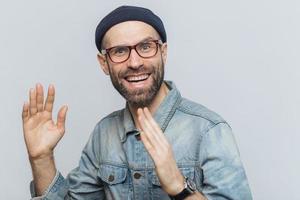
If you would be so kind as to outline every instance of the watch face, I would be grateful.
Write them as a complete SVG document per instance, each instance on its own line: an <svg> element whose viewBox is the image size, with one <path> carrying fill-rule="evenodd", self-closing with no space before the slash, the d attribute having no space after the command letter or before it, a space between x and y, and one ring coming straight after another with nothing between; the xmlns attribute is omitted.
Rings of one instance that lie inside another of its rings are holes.
<svg viewBox="0 0 300 200"><path fill-rule="evenodd" d="M171 196L172 199L177 200L182 200L191 195L195 193L195 191L197 191L196 185L193 181L186 177L185 178L184 187L185 187L180 193L174 196Z"/></svg>

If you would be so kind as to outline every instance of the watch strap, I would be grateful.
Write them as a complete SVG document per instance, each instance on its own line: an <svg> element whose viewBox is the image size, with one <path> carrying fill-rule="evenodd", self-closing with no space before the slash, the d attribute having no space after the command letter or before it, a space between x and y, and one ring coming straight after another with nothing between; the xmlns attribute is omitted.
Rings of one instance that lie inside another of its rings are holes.
<svg viewBox="0 0 300 200"><path fill-rule="evenodd" d="M185 178L184 184L184 188L180 193L176 194L178 195L170 196L172 200L182 200L194 193L195 193L196 189L196 188L195 184L191 180L186 177Z"/></svg>
<svg viewBox="0 0 300 200"><path fill-rule="evenodd" d="M193 193L189 193L191 192L189 191L185 188L186 189L182 189L184 190L182 191L178 194L174 196L171 196L171 199L174 200L182 200L186 198L187 197Z"/></svg>

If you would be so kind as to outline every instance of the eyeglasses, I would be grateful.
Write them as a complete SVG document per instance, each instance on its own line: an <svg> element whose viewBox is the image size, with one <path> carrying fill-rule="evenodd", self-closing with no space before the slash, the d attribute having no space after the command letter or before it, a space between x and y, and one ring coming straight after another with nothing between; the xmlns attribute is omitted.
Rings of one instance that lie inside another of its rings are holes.
<svg viewBox="0 0 300 200"><path fill-rule="evenodd" d="M108 56L112 62L117 63L121 63L126 61L129 59L131 52L132 49L136 49L135 50L140 57L145 58L149 58L155 56L158 50L158 46L163 44L161 40L152 40L148 41L144 41L132 46L117 46L102 50L101 49L101 54L106 55L104 54L108 54Z"/></svg>

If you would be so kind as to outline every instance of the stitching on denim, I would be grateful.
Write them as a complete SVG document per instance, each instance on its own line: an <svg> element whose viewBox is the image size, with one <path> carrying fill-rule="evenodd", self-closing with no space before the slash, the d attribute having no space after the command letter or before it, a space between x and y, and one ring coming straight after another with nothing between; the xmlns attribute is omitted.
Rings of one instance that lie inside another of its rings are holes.
<svg viewBox="0 0 300 200"><path fill-rule="evenodd" d="M59 179L61 175L60 175L59 171L56 171L55 177L54 178L46 190L42 196L46 198L44 199L47 199L47 197L51 192L52 194L52 189L55 185L60 183L59 181L57 184L57 182Z"/></svg>
<svg viewBox="0 0 300 200"><path fill-rule="evenodd" d="M182 106L179 106L178 109L179 110L187 114L203 118L204 119L205 119L213 124L223 123L227 123L226 122L223 118L223 120L218 120L220 121L216 122L206 117L205 117L199 113L193 112L191 112L193 111Z"/></svg>
<svg viewBox="0 0 300 200"><path fill-rule="evenodd" d="M224 124L227 125L227 122L218 122L218 123L211 125L213 126L208 126L207 129L206 129L201 133L203 133L202 136L203 137L211 130L220 124Z"/></svg>
<svg viewBox="0 0 300 200"><path fill-rule="evenodd" d="M181 94L177 94L176 101L172 107L169 113L165 119L164 118L164 122L161 129L162 129L163 133L164 132L168 125L171 119L174 115L176 111L176 110L179 106L182 100L181 96L179 95Z"/></svg>
<svg viewBox="0 0 300 200"><path fill-rule="evenodd" d="M112 165L112 166L125 168L126 166L126 168L129 167L125 164L123 163L120 163L112 161L103 161L98 164L100 165Z"/></svg>

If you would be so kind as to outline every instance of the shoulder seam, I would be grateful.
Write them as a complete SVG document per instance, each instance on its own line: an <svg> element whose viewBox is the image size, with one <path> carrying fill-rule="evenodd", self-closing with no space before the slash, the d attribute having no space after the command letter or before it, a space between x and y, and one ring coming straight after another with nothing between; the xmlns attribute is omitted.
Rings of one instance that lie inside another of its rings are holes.
<svg viewBox="0 0 300 200"><path fill-rule="evenodd" d="M203 134L202 137L206 135L209 131L220 124L224 124L228 126L230 128L231 128L227 122L225 121L223 122L218 122L211 126L208 126L206 130L202 132L204 133Z"/></svg>
<svg viewBox="0 0 300 200"><path fill-rule="evenodd" d="M220 120L217 122L213 121L210 119L205 117L200 114L193 112L190 111L192 110L187 109L182 106L179 106L177 109L187 114L203 118L204 119L215 125L217 125L219 123L225 123L227 122L223 119L224 120Z"/></svg>

